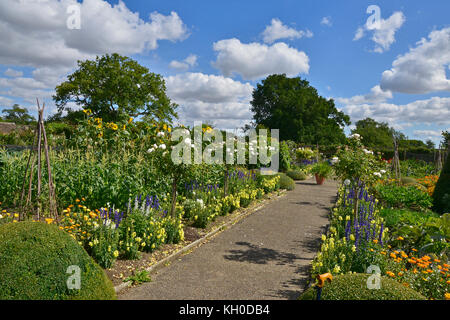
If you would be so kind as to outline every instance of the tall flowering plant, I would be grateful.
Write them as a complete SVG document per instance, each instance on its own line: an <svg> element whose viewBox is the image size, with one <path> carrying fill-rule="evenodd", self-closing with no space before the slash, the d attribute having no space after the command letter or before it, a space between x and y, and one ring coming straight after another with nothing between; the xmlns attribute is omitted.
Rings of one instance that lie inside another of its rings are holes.
<svg viewBox="0 0 450 320"><path fill-rule="evenodd" d="M334 164L334 170L337 177L344 181L347 186L352 186L354 194L359 195L362 189L371 187L386 171L381 170L380 162L372 151L367 150L361 143L361 137L357 134L353 134L350 138L347 145L339 150L337 154L337 158ZM353 204L353 213L355 217L358 213L358 203L359 199L357 196Z"/></svg>

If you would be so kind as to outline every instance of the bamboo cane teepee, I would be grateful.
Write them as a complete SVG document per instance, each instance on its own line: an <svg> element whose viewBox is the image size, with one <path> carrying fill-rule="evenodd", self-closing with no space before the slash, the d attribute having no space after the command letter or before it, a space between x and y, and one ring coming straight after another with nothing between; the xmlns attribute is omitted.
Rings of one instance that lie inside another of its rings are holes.
<svg viewBox="0 0 450 320"><path fill-rule="evenodd" d="M45 106L45 102L42 107L40 107L39 101L37 98L38 118L38 122L35 131L35 136L33 144L31 148L24 176L20 201L20 207L21 207L19 219L23 221L27 212L31 212L35 213L38 220L42 217L42 201L41 197L42 193L42 167L43 165L42 152L44 152L45 160L47 165L48 183L48 191L49 201L48 205L50 217L56 219L58 215L56 201L55 188L52 177L49 155L49 150L43 117ZM36 164L37 160L37 191L35 204L32 203L33 181L33 177ZM25 192L27 185L28 180L28 190L25 201Z"/></svg>

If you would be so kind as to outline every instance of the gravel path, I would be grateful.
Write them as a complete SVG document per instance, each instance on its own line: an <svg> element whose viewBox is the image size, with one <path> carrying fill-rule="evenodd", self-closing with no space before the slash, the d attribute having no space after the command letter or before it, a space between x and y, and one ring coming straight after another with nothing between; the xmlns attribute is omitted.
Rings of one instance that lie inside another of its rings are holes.
<svg viewBox="0 0 450 320"><path fill-rule="evenodd" d="M221 233L189 254L182 257L152 276L152 281L124 291L119 295L119 299L155 299L160 300L173 299L180 300L227 299L231 300L296 299L303 290L307 280L311 261L314 257L320 245L320 237L328 223L327 215L335 200L338 185L333 181L327 181L320 187L312 180L297 182L295 190L289 192L283 197L265 206Z"/></svg>

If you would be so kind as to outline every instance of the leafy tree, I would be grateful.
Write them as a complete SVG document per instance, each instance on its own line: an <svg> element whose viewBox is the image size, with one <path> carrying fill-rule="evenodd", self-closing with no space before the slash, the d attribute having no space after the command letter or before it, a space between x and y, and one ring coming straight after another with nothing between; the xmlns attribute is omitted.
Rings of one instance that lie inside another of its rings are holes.
<svg viewBox="0 0 450 320"><path fill-rule="evenodd" d="M267 77L262 83L257 85L253 92L253 98L251 102L251 108L255 125L261 125L267 128L280 129L280 140L292 140L308 144L328 144L345 142L345 135L342 126L350 124L350 117L337 110L333 100L319 96L316 89L310 85L308 81L303 80L299 77L289 78L284 74L279 75L275 74Z"/></svg>
<svg viewBox="0 0 450 320"><path fill-rule="evenodd" d="M449 146L450 140L450 132L447 131L443 131L442 134L443 139L442 142L442 146L443 144L444 148L447 148Z"/></svg>
<svg viewBox="0 0 450 320"><path fill-rule="evenodd" d="M391 148L393 144L392 136L397 134L397 138L399 137L395 130L389 127L387 123L383 122L378 122L371 118L365 118L367 119L360 120L356 122L356 129L352 130L352 134L357 133L362 137L362 143L367 147L373 148L377 147L382 148Z"/></svg>
<svg viewBox="0 0 450 320"><path fill-rule="evenodd" d="M29 111L25 108L21 108L18 104L14 104L11 109L5 109L1 112L5 114L6 114L3 118L4 120L17 123L18 124L28 124L32 122L37 120L27 112Z"/></svg>
<svg viewBox="0 0 450 320"><path fill-rule="evenodd" d="M430 149L434 150L435 148L435 143L431 140L429 139L425 141L426 146Z"/></svg>
<svg viewBox="0 0 450 320"><path fill-rule="evenodd" d="M67 102L72 102L86 109L90 109L94 115L109 121L116 121L131 116L135 117L143 116L161 121L171 121L172 117L177 117L175 110L177 105L171 102L166 93L165 82L161 75L149 72L147 68L140 65L133 59L115 54L98 57L94 60L78 61L78 68L75 72L68 76L68 80L56 87L56 94L53 98L59 111L71 109Z"/></svg>

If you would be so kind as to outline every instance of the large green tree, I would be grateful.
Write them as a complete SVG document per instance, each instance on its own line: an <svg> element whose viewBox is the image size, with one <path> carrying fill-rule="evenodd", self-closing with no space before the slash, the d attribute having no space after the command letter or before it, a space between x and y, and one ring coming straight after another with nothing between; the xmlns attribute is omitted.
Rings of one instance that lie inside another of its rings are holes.
<svg viewBox="0 0 450 320"><path fill-rule="evenodd" d="M36 119L27 112L29 111L25 108L21 108L18 104L14 104L11 109L5 109L1 112L5 114L5 116L3 117L3 121L4 120L17 123L18 124L27 124L31 122L36 121Z"/></svg>
<svg viewBox="0 0 450 320"><path fill-rule="evenodd" d="M360 120L355 123L356 127L352 130L352 134L356 133L361 135L363 144L367 147L374 148L392 148L393 144L393 134L400 140L404 140L406 137L392 128L385 122L378 122L371 118L365 118L367 119Z"/></svg>
<svg viewBox="0 0 450 320"><path fill-rule="evenodd" d="M73 102L79 106L92 111L94 115L101 117L109 121L115 121L128 116L145 116L159 120L168 121L177 116L175 110L177 106L171 102L166 93L166 88L164 80L161 75L149 72L147 68L142 66L133 59L115 54L98 57L94 60L78 61L78 69L68 77L67 81L56 87L56 94L53 98L59 111L70 109L69 102Z"/></svg>
<svg viewBox="0 0 450 320"><path fill-rule="evenodd" d="M319 96L316 89L310 85L308 81L303 80L299 77L289 78L284 74L275 74L269 76L253 90L253 98L251 102L251 110L253 113L254 124L273 129L280 129L280 140L292 140L298 142L309 144L330 144L343 142L345 138L343 127L350 124L350 120L348 116L337 110L333 100Z"/></svg>

